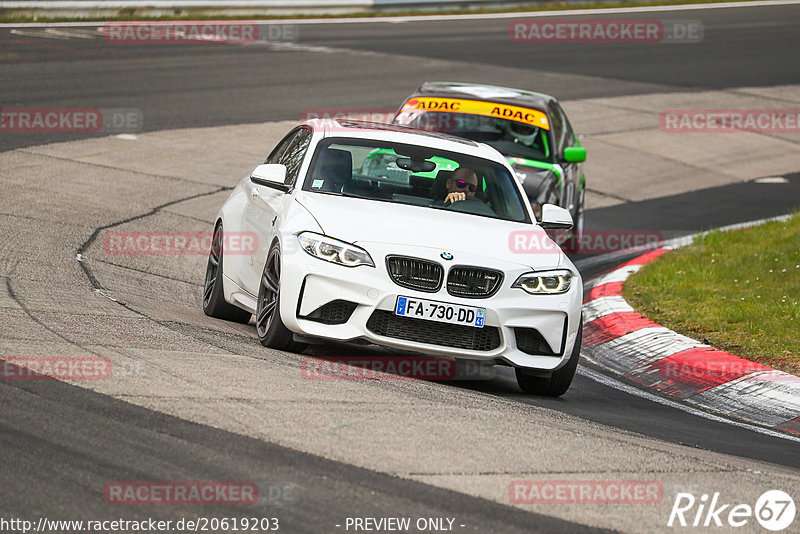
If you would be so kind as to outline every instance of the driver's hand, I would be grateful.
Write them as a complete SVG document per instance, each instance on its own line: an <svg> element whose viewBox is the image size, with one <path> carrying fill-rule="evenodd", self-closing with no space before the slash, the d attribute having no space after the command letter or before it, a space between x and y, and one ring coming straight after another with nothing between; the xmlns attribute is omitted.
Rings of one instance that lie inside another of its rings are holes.
<svg viewBox="0 0 800 534"><path fill-rule="evenodd" d="M466 200L466 193L460 192L450 192L446 197L444 201L445 205L451 204L455 202Z"/></svg>

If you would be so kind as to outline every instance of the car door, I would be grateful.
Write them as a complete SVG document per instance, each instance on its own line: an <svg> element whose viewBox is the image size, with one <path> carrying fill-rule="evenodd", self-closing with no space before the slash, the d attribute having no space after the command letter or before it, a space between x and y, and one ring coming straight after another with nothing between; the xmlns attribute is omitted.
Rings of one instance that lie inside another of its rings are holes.
<svg viewBox="0 0 800 534"><path fill-rule="evenodd" d="M581 163L571 163L564 160L563 154L565 148L575 146L576 137L563 109L557 102L553 102L551 106L551 116L553 121L557 122L559 126L558 133L556 140L556 152L559 164L563 170L563 183L561 199L561 206L569 210L574 219L577 215L578 187L579 179L581 175Z"/></svg>
<svg viewBox="0 0 800 534"><path fill-rule="evenodd" d="M254 232L258 237L258 244L250 259L247 271L242 281L245 289L253 295L257 295L260 279L269 249L277 232L287 191L247 181L247 203L243 219L244 230ZM264 163L284 164L288 168L284 184L294 187L305 155L308 149L312 135L310 128L302 126L291 131L276 147Z"/></svg>

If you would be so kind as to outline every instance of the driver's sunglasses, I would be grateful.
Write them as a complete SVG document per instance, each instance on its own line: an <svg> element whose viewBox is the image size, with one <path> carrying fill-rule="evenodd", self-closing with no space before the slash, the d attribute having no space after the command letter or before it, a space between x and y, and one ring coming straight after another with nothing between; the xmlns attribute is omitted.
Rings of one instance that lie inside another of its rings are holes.
<svg viewBox="0 0 800 534"><path fill-rule="evenodd" d="M468 188L469 191L474 193L477 189L477 185L469 183L469 182L462 180L456 180L455 183L458 188Z"/></svg>

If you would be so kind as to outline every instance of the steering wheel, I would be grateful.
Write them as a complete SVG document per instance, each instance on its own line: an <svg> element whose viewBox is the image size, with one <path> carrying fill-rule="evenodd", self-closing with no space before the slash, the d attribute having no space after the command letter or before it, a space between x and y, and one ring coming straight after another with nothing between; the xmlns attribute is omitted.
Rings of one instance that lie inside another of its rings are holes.
<svg viewBox="0 0 800 534"><path fill-rule="evenodd" d="M467 197L466 199L450 203L451 204L445 206L445 209L460 212L481 215L487 215L495 217L498 215L482 200L475 197Z"/></svg>

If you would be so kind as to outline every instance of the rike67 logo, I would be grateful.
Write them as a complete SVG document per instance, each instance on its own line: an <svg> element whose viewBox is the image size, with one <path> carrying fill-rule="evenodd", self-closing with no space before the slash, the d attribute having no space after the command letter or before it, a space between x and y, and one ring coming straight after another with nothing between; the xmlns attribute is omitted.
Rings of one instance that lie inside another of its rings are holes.
<svg viewBox="0 0 800 534"><path fill-rule="evenodd" d="M763 493L756 501L754 506L744 503L737 504L725 503L718 491L712 495L704 494L698 499L693 494L681 492L677 494L667 523L667 527L742 527L751 523L753 518L764 528L771 531L782 531L793 523L796 512L796 506L791 496L780 490L770 490Z"/></svg>

